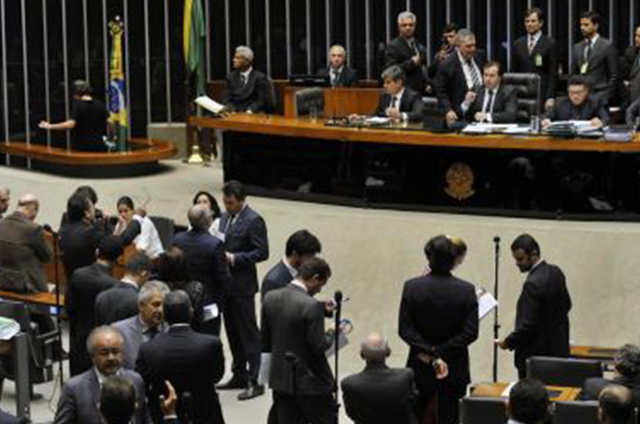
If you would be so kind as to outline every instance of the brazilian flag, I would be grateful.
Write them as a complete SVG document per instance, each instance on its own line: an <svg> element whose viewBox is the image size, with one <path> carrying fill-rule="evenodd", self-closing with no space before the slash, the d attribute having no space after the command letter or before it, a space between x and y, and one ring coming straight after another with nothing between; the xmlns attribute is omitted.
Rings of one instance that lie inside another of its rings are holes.
<svg viewBox="0 0 640 424"><path fill-rule="evenodd" d="M127 143L129 122L128 115L128 109L125 94L125 78L123 62L123 48L122 44L123 28L122 22L118 18L111 22L109 26L112 39L112 47L110 61L109 105L109 122L114 127L115 131L116 144L119 151L125 151Z"/></svg>
<svg viewBox="0 0 640 424"><path fill-rule="evenodd" d="M183 27L183 39L185 62L188 76L195 82L195 88L194 93L196 97L205 94L205 58L204 51L206 39L206 26L202 7L201 0L185 0L184 6Z"/></svg>

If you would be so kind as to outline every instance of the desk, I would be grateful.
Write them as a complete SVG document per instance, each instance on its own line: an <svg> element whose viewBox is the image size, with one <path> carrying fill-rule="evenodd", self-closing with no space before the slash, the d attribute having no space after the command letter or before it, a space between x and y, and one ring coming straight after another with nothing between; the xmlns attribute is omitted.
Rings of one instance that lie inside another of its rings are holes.
<svg viewBox="0 0 640 424"><path fill-rule="evenodd" d="M612 362L615 360L615 356L618 350L617 348L606 347L586 346L576 346L572 345L570 348L570 356L575 358L586 359L592 359L599 360L605 362Z"/></svg>
<svg viewBox="0 0 640 424"><path fill-rule="evenodd" d="M297 119L278 116L236 114L225 118L193 117L187 122L191 126L223 130L224 148L224 176L226 180L237 179L244 182L251 193L266 196L351 205L483 214L558 218L640 220L640 205L633 176L640 170L640 137L629 143L616 143L586 139L556 139L541 135L528 137L499 134L484 136L430 133L412 125L401 128L354 128L325 126L323 120ZM510 177L512 160L526 156L536 163L539 178L535 187L541 199L535 212L515 203L516 180ZM627 215L596 211L587 199L601 195L611 206L622 204L629 211ZM574 175L583 176L586 171L585 187L577 194L571 193ZM563 168L555 169L557 157L568 163L566 176ZM568 178L564 185L559 184L560 178Z"/></svg>
<svg viewBox="0 0 640 424"><path fill-rule="evenodd" d="M508 387L510 383L505 383L499 382L497 383L479 383L472 386L470 390L470 395L474 397L503 397L503 393ZM554 386L545 386L550 393L554 393L557 395L549 398L552 401L572 401L577 399L581 388Z"/></svg>
<svg viewBox="0 0 640 424"><path fill-rule="evenodd" d="M56 294L48 292L41 292L33 294L22 294L6 291L0 291L0 298L11 300L18 301L30 304L37 305L53 307L59 306L63 307L65 304L65 296L61 294L60 296L60 301L59 305L56 301Z"/></svg>

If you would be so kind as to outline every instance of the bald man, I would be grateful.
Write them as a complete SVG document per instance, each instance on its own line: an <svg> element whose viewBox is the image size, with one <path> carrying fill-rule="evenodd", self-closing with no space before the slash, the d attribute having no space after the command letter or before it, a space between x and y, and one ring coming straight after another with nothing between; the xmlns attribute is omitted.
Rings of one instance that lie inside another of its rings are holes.
<svg viewBox="0 0 640 424"><path fill-rule="evenodd" d="M8 209L10 202L10 190L6 187L0 187L0 218L1 220Z"/></svg>
<svg viewBox="0 0 640 424"><path fill-rule="evenodd" d="M47 280L44 272L43 265L51 260L52 253L45 239L44 229L34 222L39 210L39 201L33 194L26 194L19 199L17 210L13 213L0 221L0 269L0 287L4 289L19 292L40 292L47 291Z"/></svg>
<svg viewBox="0 0 640 424"><path fill-rule="evenodd" d="M634 411L635 406L633 400L632 392L626 387L618 385L610 385L602 391L599 397L598 417L601 424L625 424L633 421Z"/></svg>
<svg viewBox="0 0 640 424"><path fill-rule="evenodd" d="M389 368L386 364L386 359L391 353L387 340L379 334L373 332L365 338L361 345L361 356L366 362L365 368L362 372L350 376L342 380L341 384L346 411L349 417L357 424L373 424L380 423L413 424L418 422L413 409L417 394L414 382L414 374L412 370L407 368L395 369Z"/></svg>

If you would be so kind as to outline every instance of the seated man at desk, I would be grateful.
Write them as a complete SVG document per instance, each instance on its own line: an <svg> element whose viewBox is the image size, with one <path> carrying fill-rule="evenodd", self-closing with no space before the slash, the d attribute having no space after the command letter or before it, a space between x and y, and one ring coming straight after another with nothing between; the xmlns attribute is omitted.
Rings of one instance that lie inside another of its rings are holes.
<svg viewBox="0 0 640 424"><path fill-rule="evenodd" d="M517 103L516 92L513 87L502 84L503 70L502 66L499 62L491 61L484 65L483 70L483 85L472 91L467 92L465 99L461 105L459 116L463 116L466 120L471 122L506 123L512 123L516 121L517 109Z"/></svg>
<svg viewBox="0 0 640 424"><path fill-rule="evenodd" d="M405 75L403 70L397 65L393 65L387 69L382 73L383 85L386 92L380 98L376 115L383 117L388 117L393 120L405 122L420 122L423 118L423 102L420 94L413 90L405 86Z"/></svg>
<svg viewBox="0 0 640 424"><path fill-rule="evenodd" d="M356 87L358 84L358 78L357 71L351 68L346 65L346 51L342 45L335 45L330 48L328 56L328 66L318 71L319 76L329 76L331 85L333 87Z"/></svg>
<svg viewBox="0 0 640 424"><path fill-rule="evenodd" d="M270 111L272 103L271 94L271 86L270 82L265 74L259 71L253 69L252 65L254 58L254 52L248 47L244 46L240 46L235 49L235 54L233 58L233 65L234 71L228 74L226 80L226 89L223 100L224 105L233 112L265 113Z"/></svg>
<svg viewBox="0 0 640 424"><path fill-rule="evenodd" d="M568 97L564 97L558 100L552 109L545 113L542 123L543 128L548 127L552 121L591 121L591 125L596 128L600 128L609 124L609 113L599 100L589 96L590 90L587 80L581 76L573 76L569 79L568 86Z"/></svg>

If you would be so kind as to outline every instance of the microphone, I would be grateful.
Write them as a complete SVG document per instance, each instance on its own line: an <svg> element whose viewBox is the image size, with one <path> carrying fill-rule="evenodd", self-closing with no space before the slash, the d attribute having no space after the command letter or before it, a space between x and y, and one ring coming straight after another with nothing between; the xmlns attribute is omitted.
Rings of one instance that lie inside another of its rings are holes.
<svg viewBox="0 0 640 424"><path fill-rule="evenodd" d="M493 239L494 243L500 243L501 239L499 235L498 237L497 234Z"/></svg>
<svg viewBox="0 0 640 424"><path fill-rule="evenodd" d="M335 292L334 297L335 302L339 304L340 303L343 301L343 293L339 290Z"/></svg>

